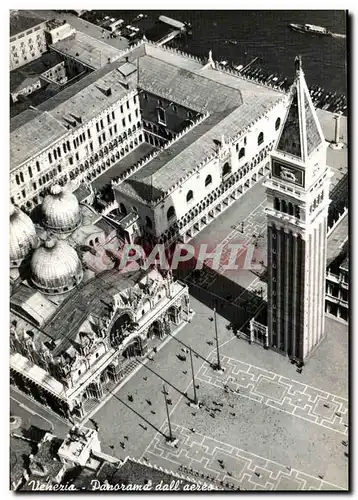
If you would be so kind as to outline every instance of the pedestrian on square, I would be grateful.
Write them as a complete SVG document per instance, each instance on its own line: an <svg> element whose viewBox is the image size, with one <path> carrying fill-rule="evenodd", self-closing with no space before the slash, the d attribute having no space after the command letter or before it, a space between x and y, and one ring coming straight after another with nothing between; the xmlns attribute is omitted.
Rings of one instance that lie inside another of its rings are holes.
<svg viewBox="0 0 358 500"><path fill-rule="evenodd" d="M151 400L147 399L146 398L146 402L149 403L147 404L151 406L152 404Z"/></svg>
<svg viewBox="0 0 358 500"><path fill-rule="evenodd" d="M128 396L128 400L131 402L133 402L133 397L130 393Z"/></svg>

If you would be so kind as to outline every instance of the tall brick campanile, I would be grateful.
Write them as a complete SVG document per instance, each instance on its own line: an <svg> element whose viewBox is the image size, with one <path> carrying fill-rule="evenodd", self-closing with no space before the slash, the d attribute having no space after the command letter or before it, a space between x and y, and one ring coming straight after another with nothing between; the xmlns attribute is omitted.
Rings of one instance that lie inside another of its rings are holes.
<svg viewBox="0 0 358 500"><path fill-rule="evenodd" d="M266 183L268 204L267 213L268 237L268 337L269 345L290 356L302 361L320 341L324 335L326 250L327 244L327 216L329 204L329 190L331 171L326 165L326 151L327 147L307 86L301 64L301 57L295 59L296 77L290 91L286 115L281 126L276 144L271 154L271 176Z"/></svg>

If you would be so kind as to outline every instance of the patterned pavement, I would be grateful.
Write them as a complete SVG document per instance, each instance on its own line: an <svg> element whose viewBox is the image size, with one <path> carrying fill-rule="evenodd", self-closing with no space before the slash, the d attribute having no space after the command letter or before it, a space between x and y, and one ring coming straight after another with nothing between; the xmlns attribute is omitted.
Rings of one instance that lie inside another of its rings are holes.
<svg viewBox="0 0 358 500"><path fill-rule="evenodd" d="M146 452L149 456L155 456L156 463L173 469L173 464L178 465L180 470L200 478L215 480L228 489L233 487L248 490L344 490L344 488L321 479L283 465L268 459L198 433L194 433L189 429L172 423L172 430L174 435L178 440L178 448L168 445L164 438L157 433ZM168 433L168 428L163 426L164 432Z"/></svg>
<svg viewBox="0 0 358 500"><path fill-rule="evenodd" d="M227 356L222 356L221 362L225 370L223 374L214 371L207 365L202 366L196 378L199 381L221 388L225 384L229 385L229 390L235 392L238 396L247 398L308 421L344 435L348 435L348 403L346 399L285 377ZM210 360L215 363L216 358L214 354Z"/></svg>

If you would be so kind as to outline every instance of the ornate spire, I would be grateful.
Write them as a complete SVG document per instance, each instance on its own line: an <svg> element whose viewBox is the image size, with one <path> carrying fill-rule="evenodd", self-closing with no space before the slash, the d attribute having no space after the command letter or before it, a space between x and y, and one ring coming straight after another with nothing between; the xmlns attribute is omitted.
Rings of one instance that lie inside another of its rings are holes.
<svg viewBox="0 0 358 500"><path fill-rule="evenodd" d="M283 122L278 140L275 149L279 152L287 153L295 157L304 162L308 159L313 152L318 149L321 144L325 144L324 136L314 107L309 92L303 73L301 57L297 56L295 60L296 77L290 91L289 103L285 118Z"/></svg>

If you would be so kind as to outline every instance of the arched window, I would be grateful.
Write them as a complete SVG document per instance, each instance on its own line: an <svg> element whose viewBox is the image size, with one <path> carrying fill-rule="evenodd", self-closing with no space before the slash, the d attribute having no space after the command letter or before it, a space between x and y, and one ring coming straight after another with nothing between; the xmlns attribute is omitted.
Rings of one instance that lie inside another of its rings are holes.
<svg viewBox="0 0 358 500"><path fill-rule="evenodd" d="M166 117L165 112L163 108L158 108L158 123L161 124L166 125Z"/></svg>
<svg viewBox="0 0 358 500"><path fill-rule="evenodd" d="M224 176L228 175L231 171L231 167L229 163L227 162L226 162L223 167L222 171L222 175Z"/></svg>
<svg viewBox="0 0 358 500"><path fill-rule="evenodd" d="M285 213L288 213L287 206L287 202L284 200L282 200L281 203L281 211Z"/></svg>
<svg viewBox="0 0 358 500"><path fill-rule="evenodd" d="M212 176L210 175L208 175L205 180L205 187L206 187L212 183Z"/></svg>
<svg viewBox="0 0 358 500"><path fill-rule="evenodd" d="M193 198L193 191L191 190L189 190L186 197L186 201L188 202L192 200Z"/></svg>
<svg viewBox="0 0 358 500"><path fill-rule="evenodd" d="M288 204L288 211L289 215L293 215L293 205L290 201Z"/></svg>
<svg viewBox="0 0 358 500"><path fill-rule="evenodd" d="M274 207L276 210L280 210L280 200L276 197L275 196L274 203Z"/></svg>
<svg viewBox="0 0 358 500"><path fill-rule="evenodd" d="M275 125L275 130L277 131L279 129L281 122L281 120L279 116L276 120Z"/></svg>
<svg viewBox="0 0 358 500"><path fill-rule="evenodd" d="M152 229L153 225L151 218L148 216L146 216L146 226L150 229Z"/></svg>
<svg viewBox="0 0 358 500"><path fill-rule="evenodd" d="M245 148L243 148L245 147L241 148L239 152L239 156L238 158L240 159L245 156Z"/></svg>
<svg viewBox="0 0 358 500"><path fill-rule="evenodd" d="M173 206L172 206L168 209L167 214L167 219L168 221L172 219L174 216L175 218L175 210Z"/></svg>
<svg viewBox="0 0 358 500"><path fill-rule="evenodd" d="M260 132L259 136L258 134L258 138L257 142L259 146L260 145L264 142L264 136L263 132Z"/></svg>
<svg viewBox="0 0 358 500"><path fill-rule="evenodd" d="M127 211L125 205L122 203L120 203L120 210L123 215L126 215L127 213Z"/></svg>

